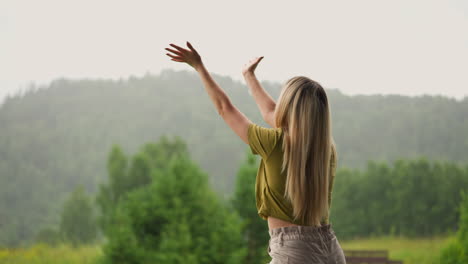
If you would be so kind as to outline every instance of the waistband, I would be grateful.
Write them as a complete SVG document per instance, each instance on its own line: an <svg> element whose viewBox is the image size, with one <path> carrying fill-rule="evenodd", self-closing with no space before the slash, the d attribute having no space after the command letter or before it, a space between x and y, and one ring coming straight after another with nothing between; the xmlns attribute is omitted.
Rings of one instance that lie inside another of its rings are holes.
<svg viewBox="0 0 468 264"><path fill-rule="evenodd" d="M332 228L332 224L330 223L319 227L311 226L288 226L270 229L269 228L270 239L273 240L277 237L281 237L281 240L286 239L295 239L299 238L306 239L308 238L313 239L319 238L322 239L330 239L334 237L335 233Z"/></svg>

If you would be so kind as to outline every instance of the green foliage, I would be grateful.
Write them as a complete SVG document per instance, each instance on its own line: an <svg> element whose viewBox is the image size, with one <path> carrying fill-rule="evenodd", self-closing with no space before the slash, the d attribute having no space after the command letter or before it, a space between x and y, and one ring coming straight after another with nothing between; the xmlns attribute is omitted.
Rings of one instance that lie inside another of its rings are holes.
<svg viewBox="0 0 468 264"><path fill-rule="evenodd" d="M62 215L61 213L60 232L64 240L71 243L74 247L82 244L91 243L95 241L97 234L97 227L94 216L92 205L89 198L85 194L82 186L78 186L72 193L70 197L64 205Z"/></svg>
<svg viewBox="0 0 468 264"><path fill-rule="evenodd" d="M116 209L121 201L126 199L126 195L131 191L148 185L152 183L151 170L155 168L164 170L167 166L167 162L172 158L187 156L188 152L185 144L180 138L176 137L171 141L164 135L157 144L151 143L145 144L140 151L132 158L130 166L128 160L119 145L114 145L109 155L107 165L107 169L109 178L106 183L101 183L99 191L96 197L96 202L100 210L99 224L104 234L107 235L116 218L114 216Z"/></svg>
<svg viewBox="0 0 468 264"><path fill-rule="evenodd" d="M460 218L459 222L458 239L466 250L467 256L468 258L468 189L464 189L461 193L462 197L463 197L462 201L460 205Z"/></svg>
<svg viewBox="0 0 468 264"><path fill-rule="evenodd" d="M258 167L257 158L248 150L246 161L242 164L238 172L234 194L231 200L231 204L241 217L243 222L242 227L243 237L248 250L245 259L241 262L246 264L263 263L267 262L269 257L267 253L268 242L270 237L268 231L268 223L259 216L257 212L255 194L255 184Z"/></svg>
<svg viewBox="0 0 468 264"><path fill-rule="evenodd" d="M440 259L440 264L463 264L468 263L468 193L464 190L460 192L463 198L459 208L460 210L459 228L456 236L446 247L441 250Z"/></svg>
<svg viewBox="0 0 468 264"><path fill-rule="evenodd" d="M106 233L107 229L112 223L116 206L119 200L127 190L129 179L127 171L127 158L118 145L114 145L108 158L107 167L109 179L107 184L100 184L99 192L96 197L96 201L101 213L98 221L100 226L104 233Z"/></svg>
<svg viewBox="0 0 468 264"><path fill-rule="evenodd" d="M137 237L135 235L128 227L129 220L128 215L123 212L121 206L114 211L114 218L117 220L108 229L108 236L107 241L104 247L102 247L103 255L99 256L98 263L121 264L138 264L142 262L140 261L143 257L144 252L142 248L138 247Z"/></svg>
<svg viewBox="0 0 468 264"><path fill-rule="evenodd" d="M118 203L114 215L115 222L109 227L107 234L108 243L103 246L104 257L99 262L104 263L232 263L240 263L245 254L241 233L241 224L240 219L236 213L229 210L219 199L216 193L210 189L207 175L189 159L188 155L178 155L171 158L165 163L166 167L154 168L150 171L151 184L128 191L125 198Z"/></svg>
<svg viewBox="0 0 468 264"><path fill-rule="evenodd" d="M464 264L468 262L462 260L467 257L466 256L464 252L464 249L459 241L456 240L452 240L454 241L449 242L445 248L441 251L440 259L440 263L443 264Z"/></svg>
<svg viewBox="0 0 468 264"><path fill-rule="evenodd" d="M5 264L96 264L96 259L101 255L101 251L98 245L84 245L76 248L67 243L63 243L53 246L49 245L46 243L37 243L27 247L2 249L0 247L0 263Z"/></svg>
<svg viewBox="0 0 468 264"><path fill-rule="evenodd" d="M435 161L431 163L425 157L417 160L396 160L391 168L384 163L370 161L365 171L346 169L337 170L336 181L333 192L333 198L330 218L338 236L347 239L354 237L378 236L390 234L412 237L428 237L451 232L456 224L459 213L457 209L461 200L460 190L468 189L468 171L452 163Z"/></svg>
<svg viewBox="0 0 468 264"><path fill-rule="evenodd" d="M192 157L211 176L210 180L218 193L226 198L232 195L238 164L242 161L245 146L217 114L198 77L194 72L165 70L158 75L147 75L116 80L102 79L86 79L78 80L58 79L43 87L33 87L25 92L7 98L0 108L0 244L14 246L28 243L42 226L57 226L60 220L60 210L63 202L76 185L82 184L89 193L94 195L100 191L99 184L107 178L106 163L108 152L115 143L132 154L144 143L158 140L163 135L176 135L186 140ZM364 168L368 159L376 159L390 162L398 158L407 159L424 155L431 159L468 162L468 119L468 99L458 101L438 96L409 97L394 95L348 96L336 90L328 89L335 138L340 159L337 166L351 168ZM257 107L244 84L223 76L213 75L214 79L223 87L235 105L253 121L265 126ZM262 82L274 99L278 97L281 87L280 83Z"/></svg>
<svg viewBox="0 0 468 264"><path fill-rule="evenodd" d="M342 240L338 237L341 245L344 250L387 250L389 259L394 260L400 260L404 264L439 264L439 251L448 243L453 236L436 236L428 238L411 238L399 236L385 236L361 238L348 240Z"/></svg>

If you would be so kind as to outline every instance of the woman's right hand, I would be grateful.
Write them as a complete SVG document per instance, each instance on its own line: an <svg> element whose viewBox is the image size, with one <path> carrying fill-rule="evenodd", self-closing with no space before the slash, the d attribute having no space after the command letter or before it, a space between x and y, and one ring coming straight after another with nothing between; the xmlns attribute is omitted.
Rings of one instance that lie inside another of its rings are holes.
<svg viewBox="0 0 468 264"><path fill-rule="evenodd" d="M259 57L257 57L249 61L249 63L245 64L244 65L242 72L243 75L249 74L253 74L258 64L263 58L263 56Z"/></svg>
<svg viewBox="0 0 468 264"><path fill-rule="evenodd" d="M184 62L188 64L198 71L198 70L203 64L201 57L191 44L191 43L187 41L186 43L189 49L189 50L183 48L171 43L170 45L176 49L177 50L166 48L164 48L168 51L172 52L174 54L167 53L165 54L173 58L171 60L179 62Z"/></svg>

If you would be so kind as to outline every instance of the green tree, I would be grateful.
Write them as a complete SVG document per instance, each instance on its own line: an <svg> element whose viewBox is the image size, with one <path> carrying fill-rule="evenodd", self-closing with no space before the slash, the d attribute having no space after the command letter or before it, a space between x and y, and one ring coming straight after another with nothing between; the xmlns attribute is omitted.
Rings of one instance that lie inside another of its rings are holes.
<svg viewBox="0 0 468 264"><path fill-rule="evenodd" d="M167 170L167 166L168 160L174 157L188 156L187 146L179 137L175 137L171 142L166 136L162 136L158 142L145 144L138 153L134 155L129 165L128 159L123 152L119 145L113 145L109 155L107 163L108 181L100 184L98 193L95 200L100 209L99 224L104 234L107 235L110 227L114 224L116 217L115 218L116 209L121 201L126 199L126 195L131 191L151 184L151 169Z"/></svg>
<svg viewBox="0 0 468 264"><path fill-rule="evenodd" d="M127 158L118 145L114 145L107 160L107 170L109 178L107 184L99 184L99 192L96 197L96 202L100 209L100 214L98 220L100 226L103 232L106 234L109 227L112 223L114 218L115 209L121 196L126 192L127 172L128 163Z"/></svg>
<svg viewBox="0 0 468 264"><path fill-rule="evenodd" d="M190 71L176 71L168 69L157 75L149 74L139 77L115 80L91 79L74 80L59 78L44 87L36 87L6 98L0 109L0 244L12 246L26 245L43 226L51 226L59 222L61 201L68 196L71 187L81 182L93 196L99 191L97 182L107 181L106 164L109 150L115 142L132 151L146 142L156 141L164 134L180 136L187 140L192 156L212 177L213 188L226 198L232 196L237 165L243 158L244 146L234 139L232 131L215 113L212 103L206 95L199 90L203 88L197 75ZM468 97L460 100L438 96L409 97L398 95L371 95L349 96L335 89L327 89L333 116L334 135L337 143L341 167L364 169L369 159L382 160L389 163L398 158L406 159L424 155L432 159L444 160L461 164L468 162ZM216 75L214 77L227 92L235 105L254 121L266 126L253 100L246 100L246 86L227 77ZM459 201L443 198L447 205L434 208L443 212L437 217L452 226L458 219L453 209ZM264 86L276 99L282 88L280 83L263 82ZM447 224L430 225L435 232ZM448 179L441 187L448 188L450 184ZM455 190L448 190L447 194L456 194ZM158 154L158 161L167 160Z"/></svg>
<svg viewBox="0 0 468 264"><path fill-rule="evenodd" d="M451 162L434 161L430 162L424 157L411 160L396 160L391 167L382 162L369 161L366 170L362 170L342 168L337 171L336 180L334 187L334 197L330 220L333 224L338 235L343 238L374 236L391 234L411 237L420 236L428 237L452 232L459 216L458 206L461 200L460 190L468 189L468 170L461 167Z"/></svg>
<svg viewBox="0 0 468 264"><path fill-rule="evenodd" d="M263 220L258 214L256 206L255 189L256 177L258 166L257 158L248 150L246 161L241 166L237 174L237 176L234 194L231 200L231 203L233 207L238 213L242 219L242 232L245 243L247 246L247 255L242 263L250 264L267 262L268 256L267 250L269 239L268 226L267 221Z"/></svg>
<svg viewBox="0 0 468 264"><path fill-rule="evenodd" d="M461 192L463 199L460 205L460 211L459 228L454 239L452 239L446 247L441 250L440 259L440 264L463 264L468 263L468 192L464 191Z"/></svg>
<svg viewBox="0 0 468 264"><path fill-rule="evenodd" d="M240 263L245 254L241 233L241 225L239 217L236 213L229 210L220 200L208 184L208 176L197 166L185 156L172 158L167 164L167 170L157 169L152 170L151 176L153 180L151 184L128 193L126 200L119 204L116 216L117 225L113 225L108 235L108 243L103 246L104 254L101 263L206 263Z"/></svg>
<svg viewBox="0 0 468 264"><path fill-rule="evenodd" d="M94 216L92 204L89 197L85 193L82 186L80 185L72 192L69 198L64 205L61 217L60 228L60 232L65 241L71 242L72 246L77 246L81 244L90 243L96 239L97 233L97 227Z"/></svg>

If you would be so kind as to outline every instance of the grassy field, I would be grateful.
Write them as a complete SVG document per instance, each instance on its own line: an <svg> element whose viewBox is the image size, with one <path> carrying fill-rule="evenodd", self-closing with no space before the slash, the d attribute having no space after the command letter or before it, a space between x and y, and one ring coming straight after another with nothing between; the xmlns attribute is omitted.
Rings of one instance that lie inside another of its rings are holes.
<svg viewBox="0 0 468 264"><path fill-rule="evenodd" d="M99 246L84 246L75 249L67 245L63 244L56 247L48 246L44 244L37 244L32 247L25 249L0 249L0 264L92 264L97 256L101 254L101 250Z"/></svg>
<svg viewBox="0 0 468 264"><path fill-rule="evenodd" d="M379 238L357 239L349 241L339 241L343 249L384 249L389 251L389 258L393 260L402 260L404 264L436 264L440 250L445 244L450 237L438 237L430 239L413 239L393 237L381 237ZM34 246L26 249L0 249L0 264L91 264L102 252L98 245L90 246L86 246L74 249L66 245L61 245L56 247L52 247L42 244L38 244Z"/></svg>
<svg viewBox="0 0 468 264"><path fill-rule="evenodd" d="M394 237L381 237L377 238L355 239L348 241L339 241L343 249L356 250L388 250L389 254L389 259L394 260L402 260L404 264L437 264L440 250L448 241L452 237L434 237L430 239L427 238L423 239L414 239Z"/></svg>

